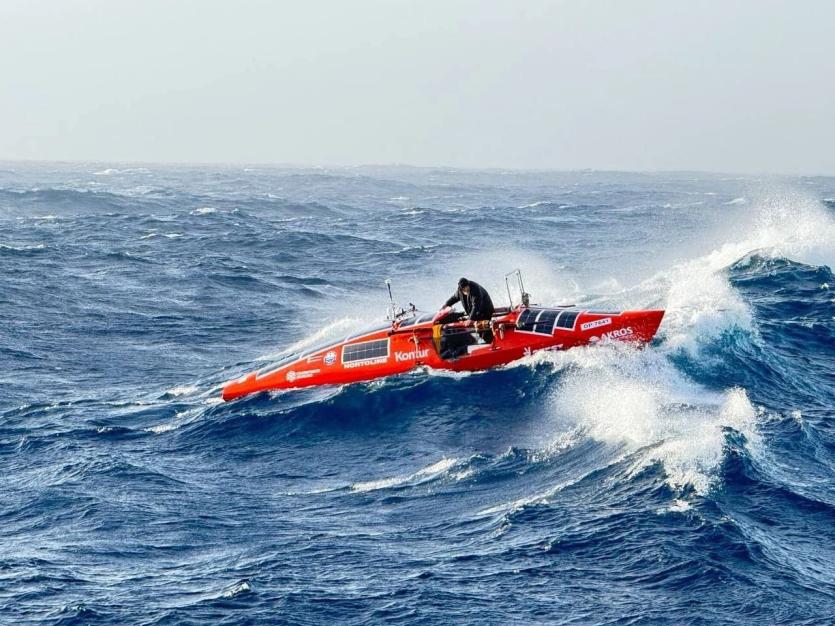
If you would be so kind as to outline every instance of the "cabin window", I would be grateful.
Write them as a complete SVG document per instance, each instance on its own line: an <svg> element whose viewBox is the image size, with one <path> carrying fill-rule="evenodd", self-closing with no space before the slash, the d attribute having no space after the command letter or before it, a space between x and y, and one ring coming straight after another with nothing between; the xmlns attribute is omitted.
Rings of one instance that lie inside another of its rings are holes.
<svg viewBox="0 0 835 626"><path fill-rule="evenodd" d="M388 357L389 353L389 338L357 343L344 346L342 352L342 363L373 359L383 357Z"/></svg>

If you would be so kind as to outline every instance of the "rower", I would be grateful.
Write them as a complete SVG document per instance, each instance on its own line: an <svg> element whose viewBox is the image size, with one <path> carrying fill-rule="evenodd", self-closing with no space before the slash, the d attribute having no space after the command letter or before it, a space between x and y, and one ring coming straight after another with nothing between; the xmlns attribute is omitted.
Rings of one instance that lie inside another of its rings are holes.
<svg viewBox="0 0 835 626"><path fill-rule="evenodd" d="M493 334L489 324L494 312L494 306L491 298L487 291L480 284L463 277L458 280L458 287L455 293L444 303L443 307L449 307L460 301L470 320L475 323L477 328L482 327L478 332L481 338L487 343L493 343Z"/></svg>

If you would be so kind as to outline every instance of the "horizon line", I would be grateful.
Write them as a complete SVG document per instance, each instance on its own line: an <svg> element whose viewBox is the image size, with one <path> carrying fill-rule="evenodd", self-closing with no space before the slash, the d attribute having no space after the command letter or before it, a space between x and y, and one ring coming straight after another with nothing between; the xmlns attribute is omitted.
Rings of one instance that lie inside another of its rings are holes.
<svg viewBox="0 0 835 626"><path fill-rule="evenodd" d="M140 160L62 159L19 158L0 158L0 164L79 165L110 165L211 168L238 168L257 167L261 168L313 170L320 169L347 170L369 168L397 168L421 170L436 169L461 172L533 173L602 173L651 175L664 174L695 174L752 177L815 178L834 178L835 174L788 173L769 171L730 171L684 168L632 169L583 167L571 168L542 167L532 168L505 166L463 166L442 164L430 165L422 165L403 163L315 164L295 162L233 161L183 161L179 160L167 161Z"/></svg>

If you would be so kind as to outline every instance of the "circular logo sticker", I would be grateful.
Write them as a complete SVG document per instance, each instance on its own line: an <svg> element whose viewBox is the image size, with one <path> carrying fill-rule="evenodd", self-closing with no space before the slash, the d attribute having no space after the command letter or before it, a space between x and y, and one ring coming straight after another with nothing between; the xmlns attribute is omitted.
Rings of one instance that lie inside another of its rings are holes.
<svg viewBox="0 0 835 626"><path fill-rule="evenodd" d="M289 382L293 382L296 378L296 372L294 371L290 371L286 374L286 378Z"/></svg>
<svg viewBox="0 0 835 626"><path fill-rule="evenodd" d="M334 351L330 351L325 355L324 359L324 363L329 366L333 364L336 360L336 352Z"/></svg>

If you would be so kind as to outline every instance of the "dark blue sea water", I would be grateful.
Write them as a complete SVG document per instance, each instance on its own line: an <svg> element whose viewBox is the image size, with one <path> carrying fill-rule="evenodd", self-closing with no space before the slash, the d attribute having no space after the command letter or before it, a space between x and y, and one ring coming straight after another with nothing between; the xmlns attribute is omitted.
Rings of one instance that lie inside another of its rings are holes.
<svg viewBox="0 0 835 626"><path fill-rule="evenodd" d="M766 179L702 174L534 173L397 168L322 169L6 164L0 168L0 622L11 624L512 624L831 624L835 610L835 211L835 178ZM610 345L537 356L498 371L457 376L420 372L368 384L266 395L224 405L219 399L221 383L279 358L285 349L349 333L383 317L387 301L383 279L391 277L397 300L433 311L465 274L504 300L503 275L518 266L535 302L624 308L663 307L668 312L655 343L643 352Z"/></svg>

